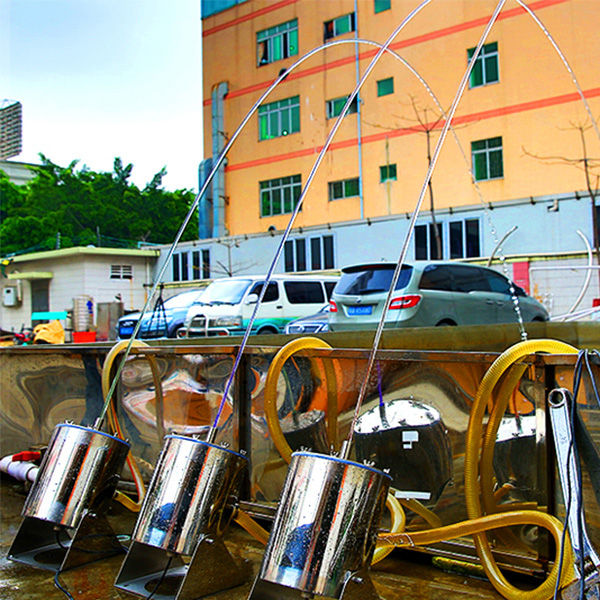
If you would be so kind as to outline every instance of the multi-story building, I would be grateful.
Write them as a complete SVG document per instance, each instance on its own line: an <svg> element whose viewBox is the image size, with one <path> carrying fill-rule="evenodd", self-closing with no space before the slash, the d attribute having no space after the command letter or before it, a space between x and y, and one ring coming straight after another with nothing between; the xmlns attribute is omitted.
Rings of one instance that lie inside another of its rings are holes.
<svg viewBox="0 0 600 600"><path fill-rule="evenodd" d="M529 0L530 13L517 0L506 1L485 38L484 32L499 4L496 0L334 0L203 0L204 152L214 160L252 108L277 78L288 72L248 120L200 204L200 241L179 247L171 276L176 280L230 273L266 271L305 184L313 176L276 271L297 271L337 268L357 261L398 259L416 207L421 206L408 247L407 260L435 257L477 259L499 253L496 246L515 225L519 228L502 242L502 253L513 256L515 277L529 288L530 264L541 255L585 261L585 246L577 229L593 244L596 209L588 193L585 159L600 156L600 136L591 121L600 115L600 42L597 4L580 0ZM351 102L329 149L315 172L316 160L350 95L369 70L356 98ZM437 146L456 97L456 110L444 144ZM394 31L398 32L373 68L372 60ZM429 187L426 178L432 159L436 162ZM205 177L212 163L209 157L201 170Z"/></svg>

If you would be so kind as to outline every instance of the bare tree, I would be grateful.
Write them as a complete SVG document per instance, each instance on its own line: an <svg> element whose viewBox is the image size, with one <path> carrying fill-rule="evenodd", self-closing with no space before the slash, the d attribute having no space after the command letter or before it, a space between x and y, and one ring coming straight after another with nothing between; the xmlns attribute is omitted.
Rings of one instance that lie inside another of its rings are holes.
<svg viewBox="0 0 600 600"><path fill-rule="evenodd" d="M588 118L586 121L578 123L570 122L570 130L578 131L580 138L582 155L578 157L556 156L543 156L532 153L523 148L524 154L549 164L560 164L573 166L581 170L584 174L587 191L590 199L593 233L593 245L596 256L597 262L600 266L600 249L596 208L596 199L599 193L600 181L600 173L596 172L600 169L600 158L593 158L588 155L588 150L586 140L586 132L595 127Z"/></svg>
<svg viewBox="0 0 600 600"><path fill-rule="evenodd" d="M426 138L426 147L428 166L430 168L432 159L431 142L433 133L436 129L440 129L444 118L444 114L438 115L433 109L425 107L421 109L416 100L411 94L410 99L410 104L414 113L414 118L409 118L405 116L393 115L395 118L414 123L415 124L405 127L400 127L402 130L424 135ZM440 233L435 214L435 205L432 178L430 178L428 184L428 188L430 200L431 226L435 241L435 251L436 255L431 258L443 258L442 242ZM381 127L380 125L366 122L368 124L375 127ZM387 144L386 147L386 161L389 162L387 158ZM429 117L433 117L431 121Z"/></svg>

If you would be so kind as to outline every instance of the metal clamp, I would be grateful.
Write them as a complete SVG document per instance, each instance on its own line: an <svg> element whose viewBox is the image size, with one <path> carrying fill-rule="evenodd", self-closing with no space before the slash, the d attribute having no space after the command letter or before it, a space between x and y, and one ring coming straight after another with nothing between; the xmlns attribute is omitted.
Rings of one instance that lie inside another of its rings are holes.
<svg viewBox="0 0 600 600"><path fill-rule="evenodd" d="M566 514L565 520L576 561L575 567L578 578L563 589L562 596L565 600L574 600L582 595L588 600L600 600L600 560L589 539L586 522L581 499L582 491L579 466L576 455L572 421L569 416L573 401L572 394L566 389L560 388L552 391L548 397L550 418L554 439L559 473L565 506Z"/></svg>

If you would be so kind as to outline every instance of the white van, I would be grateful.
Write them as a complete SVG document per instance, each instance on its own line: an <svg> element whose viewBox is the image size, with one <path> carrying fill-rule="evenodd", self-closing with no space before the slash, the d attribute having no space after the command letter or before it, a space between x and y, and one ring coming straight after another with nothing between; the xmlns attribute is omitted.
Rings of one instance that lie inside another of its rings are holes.
<svg viewBox="0 0 600 600"><path fill-rule="evenodd" d="M186 337L243 335L253 313L265 280L265 276L238 276L215 280L207 287L198 302L194 303L188 311L184 325ZM273 275L267 289L252 328L251 334L268 334L283 333L285 326L289 321L315 313L328 303L339 276L289 275Z"/></svg>

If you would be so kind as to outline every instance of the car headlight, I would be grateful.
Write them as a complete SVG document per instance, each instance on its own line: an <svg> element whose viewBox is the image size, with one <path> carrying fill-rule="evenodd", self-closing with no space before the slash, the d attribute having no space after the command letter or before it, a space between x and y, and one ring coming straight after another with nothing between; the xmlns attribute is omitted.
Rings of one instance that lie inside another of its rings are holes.
<svg viewBox="0 0 600 600"><path fill-rule="evenodd" d="M242 318L239 316L230 316L228 317L222 317L214 320L214 326L219 327L242 327Z"/></svg>

